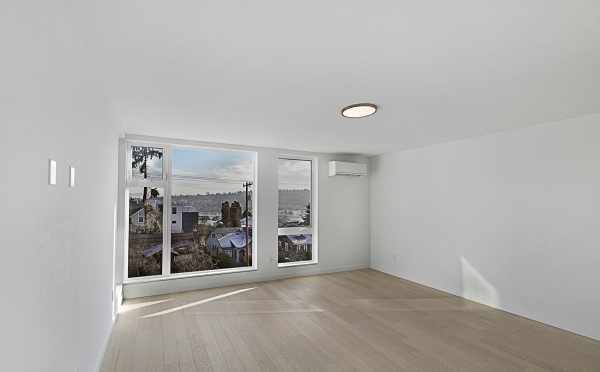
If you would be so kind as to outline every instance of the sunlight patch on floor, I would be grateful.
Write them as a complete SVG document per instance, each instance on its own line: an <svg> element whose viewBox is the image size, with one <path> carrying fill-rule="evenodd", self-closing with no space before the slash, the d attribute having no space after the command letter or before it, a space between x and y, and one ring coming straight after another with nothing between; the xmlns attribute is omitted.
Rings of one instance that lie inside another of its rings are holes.
<svg viewBox="0 0 600 372"><path fill-rule="evenodd" d="M164 299L162 300L153 301L145 302L132 303L130 304L126 303L120 306L119 311L119 313L123 313L155 305L171 301L171 299Z"/></svg>
<svg viewBox="0 0 600 372"><path fill-rule="evenodd" d="M141 318L151 318L172 313L203 304L225 298L238 294L249 291L253 290L257 287L251 287L253 288L248 288L234 291L215 296L198 301L183 305L155 313L146 315Z"/></svg>

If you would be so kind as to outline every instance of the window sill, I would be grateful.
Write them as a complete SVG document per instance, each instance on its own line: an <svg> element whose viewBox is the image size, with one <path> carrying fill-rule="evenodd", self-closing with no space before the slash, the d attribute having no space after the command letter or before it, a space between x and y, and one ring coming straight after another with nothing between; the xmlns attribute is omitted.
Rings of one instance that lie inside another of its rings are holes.
<svg viewBox="0 0 600 372"><path fill-rule="evenodd" d="M145 277L129 278L124 280L124 284L131 284L151 282L170 280L198 277L215 275L219 275L235 273L257 271L256 265L251 267L245 267L224 269L212 270L201 272L180 273L167 275L168 276L153 276Z"/></svg>
<svg viewBox="0 0 600 372"><path fill-rule="evenodd" d="M282 268L299 266L312 265L318 264L318 260L313 260L309 261L300 261L285 263L278 263L278 268Z"/></svg>

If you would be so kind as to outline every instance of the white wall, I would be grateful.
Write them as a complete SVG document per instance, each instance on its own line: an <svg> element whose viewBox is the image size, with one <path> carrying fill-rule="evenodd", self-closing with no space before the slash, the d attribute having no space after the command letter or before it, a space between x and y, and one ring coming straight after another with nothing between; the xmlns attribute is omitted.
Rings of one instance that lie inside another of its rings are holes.
<svg viewBox="0 0 600 372"><path fill-rule="evenodd" d="M111 122L99 82L94 79L98 57L88 46L93 35L88 29L90 19L75 1L66 6L52 2L3 2L0 14L0 44L2 48L2 61L0 71L0 198L4 213L0 213L0 246L2 253L0 276L0 358L3 371L84 372L95 371L112 324L112 282L118 134ZM48 158L56 159L58 168L58 185L49 187L47 180ZM76 167L76 188L67 188L67 165Z"/></svg>
<svg viewBox="0 0 600 372"><path fill-rule="evenodd" d="M371 218L371 259L373 268L493 306L578 333L600 339L600 211L600 114L466 140L372 157L370 182Z"/></svg>
<svg viewBox="0 0 600 372"><path fill-rule="evenodd" d="M364 177L328 177L328 160L349 160L367 162L367 158L361 157L303 153L272 149L251 147L243 147L257 152L258 156L257 195L258 267L256 271L167 280L143 283L133 283L124 285L124 296L128 298L173 292L260 281L284 277L314 274L369 267L368 178ZM279 268L277 264L278 167L277 158L279 154L294 154L318 156L318 263L304 266ZM123 262L122 250L118 258Z"/></svg>

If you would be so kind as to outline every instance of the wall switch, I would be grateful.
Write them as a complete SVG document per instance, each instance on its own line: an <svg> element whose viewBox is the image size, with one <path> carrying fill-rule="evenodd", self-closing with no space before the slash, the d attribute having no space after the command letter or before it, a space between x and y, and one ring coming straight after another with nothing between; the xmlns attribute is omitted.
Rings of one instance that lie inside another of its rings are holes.
<svg viewBox="0 0 600 372"><path fill-rule="evenodd" d="M69 186L71 187L75 187L75 168L73 167L69 167Z"/></svg>
<svg viewBox="0 0 600 372"><path fill-rule="evenodd" d="M56 161L51 159L50 158L49 162L48 179L49 185L56 185Z"/></svg>

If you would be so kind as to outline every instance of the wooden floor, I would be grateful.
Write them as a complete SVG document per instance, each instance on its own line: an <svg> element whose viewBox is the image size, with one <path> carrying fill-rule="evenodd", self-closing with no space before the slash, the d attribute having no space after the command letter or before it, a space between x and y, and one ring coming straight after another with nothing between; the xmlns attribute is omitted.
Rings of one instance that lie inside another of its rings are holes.
<svg viewBox="0 0 600 372"><path fill-rule="evenodd" d="M600 371L600 342L480 305L391 276L372 270L361 270L349 272L297 278L176 294L127 301L116 325L101 368L101 372L200 371L503 371Z"/></svg>

